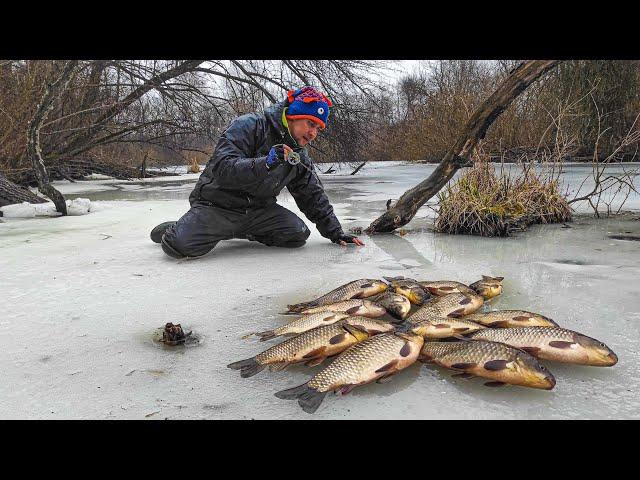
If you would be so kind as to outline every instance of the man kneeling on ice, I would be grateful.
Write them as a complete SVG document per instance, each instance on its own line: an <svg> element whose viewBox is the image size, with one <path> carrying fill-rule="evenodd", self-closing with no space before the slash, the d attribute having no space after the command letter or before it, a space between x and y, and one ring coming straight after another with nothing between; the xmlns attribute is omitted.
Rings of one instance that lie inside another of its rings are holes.
<svg viewBox="0 0 640 480"><path fill-rule="evenodd" d="M221 136L213 154L189 198L191 209L176 222L166 222L154 228L151 233L152 241L161 244L165 253L174 258L197 257L207 254L221 240L241 238L271 246L294 248L303 246L310 233L305 223L295 214L276 203L276 196L286 186L301 211L314 223L321 234L336 244L345 245L349 243L364 245L358 238L344 233L315 171L305 146L314 140L326 124L331 103L325 95L312 87L304 87L295 91L289 91L287 99L268 108L263 114L251 113L236 118Z"/></svg>

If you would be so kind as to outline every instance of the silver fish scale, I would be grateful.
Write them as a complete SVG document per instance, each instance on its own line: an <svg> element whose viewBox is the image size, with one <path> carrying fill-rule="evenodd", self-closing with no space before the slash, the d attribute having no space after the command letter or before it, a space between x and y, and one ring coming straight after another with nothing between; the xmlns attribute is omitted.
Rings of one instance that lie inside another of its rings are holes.
<svg viewBox="0 0 640 480"><path fill-rule="evenodd" d="M309 330L272 347L257 355L255 358L258 363L263 363L279 361L291 361L302 352L306 353L317 348L327 345L330 339L339 334L348 333L339 323L319 327Z"/></svg>
<svg viewBox="0 0 640 480"><path fill-rule="evenodd" d="M322 312L320 313L303 316L287 324L273 330L274 334L281 335L305 331L309 330L316 327L328 325L335 323L344 318L349 317L345 314L336 312Z"/></svg>
<svg viewBox="0 0 640 480"><path fill-rule="evenodd" d="M574 338L575 332L566 329L555 327L515 327L517 328L493 329L487 329L476 332L468 336L471 338L479 338L485 340L507 343L513 342L531 344L543 344L549 341L558 340L574 342Z"/></svg>
<svg viewBox="0 0 640 480"><path fill-rule="evenodd" d="M333 385L339 385L358 384L373 375L375 371L395 359L400 359L400 351L407 341L393 334L388 333L374 336L347 349L327 367L317 374L308 382L308 386L322 392L327 390Z"/></svg>
<svg viewBox="0 0 640 480"><path fill-rule="evenodd" d="M416 323L422 320L428 320L437 317L445 317L451 312L463 307L465 306L459 303L469 296L459 293L455 293L443 296L434 298L424 305L406 320L411 323Z"/></svg>
<svg viewBox="0 0 640 480"><path fill-rule="evenodd" d="M431 358L437 363L448 365L459 363L476 363L481 365L490 360L503 360L512 361L516 359L519 355L528 356L527 354L507 345L501 343L479 340L471 340L473 341L451 342L425 342L420 353L427 357Z"/></svg>

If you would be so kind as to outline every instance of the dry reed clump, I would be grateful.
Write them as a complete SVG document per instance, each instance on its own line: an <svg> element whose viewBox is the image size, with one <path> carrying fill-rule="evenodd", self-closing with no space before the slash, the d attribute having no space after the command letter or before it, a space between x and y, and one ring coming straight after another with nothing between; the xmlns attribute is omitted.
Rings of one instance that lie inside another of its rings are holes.
<svg viewBox="0 0 640 480"><path fill-rule="evenodd" d="M514 178L505 173L497 175L493 166L484 162L477 165L470 171L461 176L458 181L438 194L439 208L435 224L436 231L445 233L478 235L483 236L509 236L512 230L522 230L531 224L564 222L571 221L572 216L570 207L565 198L560 194L557 179L541 180L531 169Z"/></svg>

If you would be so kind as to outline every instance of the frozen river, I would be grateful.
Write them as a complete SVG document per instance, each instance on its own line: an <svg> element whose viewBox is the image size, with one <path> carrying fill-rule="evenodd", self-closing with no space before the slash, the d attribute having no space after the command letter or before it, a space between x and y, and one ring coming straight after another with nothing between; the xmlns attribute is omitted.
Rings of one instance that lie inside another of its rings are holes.
<svg viewBox="0 0 640 480"><path fill-rule="evenodd" d="M308 221L312 234L304 248L293 250L277 249L241 240L223 242L207 256L196 260L176 261L167 257L147 235L156 224L177 218L189 208L187 198L198 175L147 182L96 181L59 184L67 198L88 197L97 208L88 215L59 218L4 218L0 226L0 358L5 376L0 387L0 418L77 419L95 418L142 419L306 419L311 418L392 419L565 419L638 418L640 414L640 241L614 240L609 235L640 235L640 198L630 197L625 208L633 211L627 215L599 220L580 215L569 225L536 226L511 238L502 239L436 234L428 227L432 211L425 205L408 227L407 235L362 236L365 247L339 247L322 238ZM515 387L485 388L482 380L451 378L452 371L433 366L413 365L386 384L373 384L358 388L345 397L329 395L313 417L303 412L295 402L280 400L273 393L303 383L323 367L294 366L280 373L264 372L244 380L226 364L253 356L274 343L239 339L248 332L272 328L291 318L278 315L288 304L311 299L353 279L403 275L421 280L454 279L470 284L482 275L504 276L504 293L484 307L490 309L524 309L550 316L562 326L602 340L617 353L620 362L612 368L583 367L543 361L556 377L557 385L551 392ZM326 190L345 229L369 224L383 210L387 198L395 198L432 172L433 165L369 164L357 175L322 175ZM179 323L203 337L200 345L170 349L153 342L153 333L167 322ZM576 188L589 167L570 167L565 176L569 188ZM278 202L299 214L291 197L285 190Z"/></svg>

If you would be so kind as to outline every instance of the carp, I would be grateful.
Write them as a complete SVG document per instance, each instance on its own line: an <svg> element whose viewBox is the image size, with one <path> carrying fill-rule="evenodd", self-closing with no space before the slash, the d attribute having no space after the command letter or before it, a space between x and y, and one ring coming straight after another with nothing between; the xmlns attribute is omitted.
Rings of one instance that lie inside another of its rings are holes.
<svg viewBox="0 0 640 480"><path fill-rule="evenodd" d="M409 299L403 295L391 292L385 292L380 296L375 298L375 303L385 308L390 315L400 320L404 320L409 313L411 308L411 304Z"/></svg>
<svg viewBox="0 0 640 480"><path fill-rule="evenodd" d="M504 328L527 327L539 326L542 327L557 327L556 322L549 318L542 315L526 311L518 310L499 310L483 313L475 313L467 316L466 319L483 325L492 328Z"/></svg>
<svg viewBox="0 0 640 480"><path fill-rule="evenodd" d="M396 277L382 277L389 282L395 293L405 296L411 303L419 306L424 304L425 301L429 299L431 295L421 287L417 281L400 276Z"/></svg>
<svg viewBox="0 0 640 480"><path fill-rule="evenodd" d="M301 314L310 314L330 311L338 313L345 313L349 315L359 315L373 318L382 316L386 314L386 309L372 301L366 300L352 299L354 300L347 300L321 306L310 308L302 311Z"/></svg>
<svg viewBox="0 0 640 480"><path fill-rule="evenodd" d="M418 283L426 290L435 296L442 296L454 293L472 294L477 295L476 291L461 282L451 281L419 281Z"/></svg>
<svg viewBox="0 0 640 480"><path fill-rule="evenodd" d="M338 321L349 317L349 315L344 313L338 313L330 311L325 311L314 314L304 315L299 318L277 328L260 332L251 333L241 337L244 339L254 335L260 337L260 341L264 341L281 336L298 334L320 326L336 323Z"/></svg>
<svg viewBox="0 0 640 480"><path fill-rule="evenodd" d="M277 392L275 396L282 399L297 399L299 404L306 413L314 413L322 402L327 392L340 390L343 395L348 394L355 387L377 381L381 383L389 380L391 376L412 364L417 360L424 339L417 335L402 333L384 333L372 337L347 349L329 365L302 385L290 389Z"/></svg>
<svg viewBox="0 0 640 480"><path fill-rule="evenodd" d="M339 353L358 342L368 339L371 334L362 327L345 324L340 322L311 329L270 348L253 357L229 364L228 368L241 371L241 377L245 378L253 376L269 366L271 371L281 371L291 364L303 362L310 366L318 365L328 357Z"/></svg>
<svg viewBox="0 0 640 480"><path fill-rule="evenodd" d="M407 318L408 323L416 323L423 320L428 320L434 317L459 317L471 314L479 309L483 304L483 299L480 295L472 294L453 293L439 297L435 297Z"/></svg>
<svg viewBox="0 0 640 480"><path fill-rule="evenodd" d="M288 312L299 313L310 308L317 307L346 300L370 297L384 291L388 288L387 284L379 280L365 279L360 279L345 284L318 298L317 299L292 305L288 305Z"/></svg>
<svg viewBox="0 0 640 480"><path fill-rule="evenodd" d="M434 315L431 318L422 320L412 325L410 331L421 336L426 339L437 339L453 337L457 337L461 335L465 335L487 328L481 325L465 319L448 317L442 317Z"/></svg>
<svg viewBox="0 0 640 480"><path fill-rule="evenodd" d="M554 389L556 381L552 374L531 355L523 351L501 343L479 340L467 340L458 342L425 342L420 352L420 360L426 363L432 363L462 372L461 376L478 376L493 380L484 384L487 386L500 386L504 384L510 384L548 390Z"/></svg>
<svg viewBox="0 0 640 480"><path fill-rule="evenodd" d="M523 327L521 328L487 329L471 334L468 338L499 342L521 349L534 356L543 359L567 363L595 366L612 366L617 363L618 357L609 347L600 341L571 330L555 327Z"/></svg>
<svg viewBox="0 0 640 480"><path fill-rule="evenodd" d="M476 291L478 294L482 295L485 300L493 298L501 294L503 290L502 282L505 277L492 277L483 275L482 279L469 285L469 287Z"/></svg>

